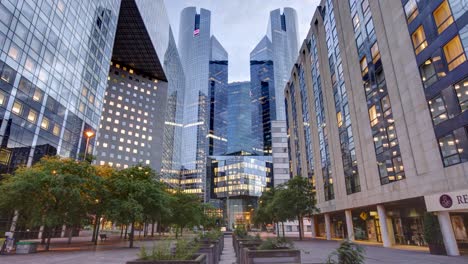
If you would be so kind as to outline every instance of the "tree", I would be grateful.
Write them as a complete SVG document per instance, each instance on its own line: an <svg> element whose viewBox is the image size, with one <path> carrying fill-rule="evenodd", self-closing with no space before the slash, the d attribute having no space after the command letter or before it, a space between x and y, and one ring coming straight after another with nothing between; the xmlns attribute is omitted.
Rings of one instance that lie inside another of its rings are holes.
<svg viewBox="0 0 468 264"><path fill-rule="evenodd" d="M184 193L178 190L172 197L170 203L170 207L172 211L170 222L176 226L176 238L178 238L180 229L180 235L182 235L182 230L187 227L192 227L200 224L203 216L203 208L198 196L191 194Z"/></svg>
<svg viewBox="0 0 468 264"><path fill-rule="evenodd" d="M55 228L64 224L69 226L80 225L87 218L89 206L95 198L96 192L95 187L100 185L100 179L96 176L94 168L87 162L80 162L70 159L63 159L56 157L44 157L37 163L29 168L19 168L13 175L9 175L1 182L0 191L0 208L17 210L28 226L43 226L47 239L46 248L48 251L52 234Z"/></svg>
<svg viewBox="0 0 468 264"><path fill-rule="evenodd" d="M158 212L162 212L167 205L165 203L167 200L167 194L164 190L155 172L149 167L139 165L113 173L107 180L107 184L109 191L109 195L106 212L109 218L114 221L122 223L130 224L131 228L129 239L130 240L129 247L133 247L134 239L134 234L135 224L144 222L148 216L158 214Z"/></svg>
<svg viewBox="0 0 468 264"><path fill-rule="evenodd" d="M280 191L278 201L284 205L280 207L285 211L289 217L295 216L299 223L299 237L302 241L304 233L303 222L304 217L310 217L314 214L319 212L315 205L316 204L315 197L313 191L313 187L309 179L300 176L296 176L291 179L285 184L285 188ZM288 220L292 220L291 218Z"/></svg>

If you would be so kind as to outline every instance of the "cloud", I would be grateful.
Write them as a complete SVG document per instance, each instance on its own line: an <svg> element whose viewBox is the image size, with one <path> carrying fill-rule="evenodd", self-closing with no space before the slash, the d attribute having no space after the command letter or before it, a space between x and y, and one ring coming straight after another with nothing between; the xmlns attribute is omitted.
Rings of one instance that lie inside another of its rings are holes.
<svg viewBox="0 0 468 264"><path fill-rule="evenodd" d="M301 42L306 37L312 17L320 0L164 0L173 29L175 39L178 39L180 13L182 9L188 6L194 6L211 10L211 34L216 36L229 54L229 82L250 80L249 55L251 51L266 33L270 11L278 8L289 7L295 8L298 14L299 33Z"/></svg>

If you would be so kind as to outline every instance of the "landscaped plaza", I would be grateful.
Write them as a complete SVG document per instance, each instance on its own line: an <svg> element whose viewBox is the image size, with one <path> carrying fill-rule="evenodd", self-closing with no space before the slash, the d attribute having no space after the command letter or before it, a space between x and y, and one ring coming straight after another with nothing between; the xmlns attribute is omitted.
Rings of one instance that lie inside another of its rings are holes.
<svg viewBox="0 0 468 264"><path fill-rule="evenodd" d="M468 0L12 0L0 0L0 263L239 264L261 264L468 263Z"/></svg>

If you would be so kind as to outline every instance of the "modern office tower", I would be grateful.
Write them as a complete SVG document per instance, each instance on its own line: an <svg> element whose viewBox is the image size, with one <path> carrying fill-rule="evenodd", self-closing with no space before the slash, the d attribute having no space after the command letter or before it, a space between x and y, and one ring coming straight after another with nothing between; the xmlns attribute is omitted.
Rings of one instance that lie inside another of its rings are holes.
<svg viewBox="0 0 468 264"><path fill-rule="evenodd" d="M187 7L181 11L179 38L178 46L186 79L186 85L183 116L184 124L181 154L182 173L181 174L181 188L190 193L196 193L203 197L203 201L207 199L204 192L206 184L206 162L208 147L208 138L210 126L210 59L212 51L211 44L212 43L210 30L211 12L202 8L198 14L196 7Z"/></svg>
<svg viewBox="0 0 468 264"><path fill-rule="evenodd" d="M228 98L227 94L228 76L228 54L216 38L212 35L211 40L211 51L209 65L209 91L210 113L208 139L208 155L222 155L226 153L227 149L227 116Z"/></svg>
<svg viewBox="0 0 468 264"><path fill-rule="evenodd" d="M237 82L228 84L227 97L227 127L227 154L237 153L237 155L250 155L254 154L253 145L254 138L253 137L252 124L253 126L252 115L251 89L250 82Z"/></svg>
<svg viewBox="0 0 468 264"><path fill-rule="evenodd" d="M390 1L351 0L344 2L336 0L323 0L314 15L309 33L300 50L299 56L285 91L291 147L291 160L293 171L304 176L312 174L320 214L312 219L312 235L329 239L347 237L351 239L381 242L385 248L397 244L425 245L423 215L427 212L434 212L438 217L448 255L458 255L466 249L468 206L464 199L468 192L467 168L468 122L466 103L468 92L468 63L465 58L468 45L467 6L458 0L417 1L412 0Z"/></svg>
<svg viewBox="0 0 468 264"><path fill-rule="evenodd" d="M251 67L252 89L254 93L254 104L260 105L261 111L261 116L263 120L263 133L264 142L262 147L265 155L273 155L273 174L275 179L274 184L280 184L285 182L290 179L286 122L286 118L284 102L284 87L289 79L290 71L295 61L298 51L298 29L297 15L295 10L291 8L284 8L283 12L279 9L271 11L268 26L267 35L260 42L251 54ZM269 75L269 69L265 72L261 72L262 69L270 68L270 61L272 62L273 74L271 80L265 81L265 75ZM269 114L264 113L266 108L269 108ZM259 127L255 129L259 132Z"/></svg>
<svg viewBox="0 0 468 264"><path fill-rule="evenodd" d="M0 134L1 139L0 156L0 173L9 173L20 166L29 166L45 155L59 155L65 157L77 158L85 152L86 144L85 131L91 130L95 132L98 128L105 89L105 81L107 77L119 11L120 1L66 1L1 1L0 6L0 113L1 117ZM8 215L0 214L0 232L10 229L1 218ZM89 143L90 153L94 147L94 138ZM16 231L21 231L19 225Z"/></svg>
<svg viewBox="0 0 468 264"><path fill-rule="evenodd" d="M271 155L272 150L271 147L271 120L276 119L276 113L274 101L275 94L273 62L272 45L270 40L265 35L250 54L250 75L252 103L254 108L252 114L252 129L253 133L252 138L254 139L253 146L255 152L261 155Z"/></svg>
<svg viewBox="0 0 468 264"><path fill-rule="evenodd" d="M169 114L175 117L174 106L178 99L173 97L175 92L183 89L183 83L172 83L171 90L171 95L168 96L168 80L175 80L184 74L177 71L181 69L170 27L163 1L126 0L122 2L112 59L112 65L109 72L108 83L100 128L100 134L98 138L97 157L97 164L106 164L119 168L125 168L132 165L141 164L150 166L159 173L162 168L164 159L166 171L172 168L171 159L164 148L174 149L174 137L168 137L168 126L177 126L175 122L166 120ZM167 114L166 109L173 112ZM167 108L168 101L172 104Z"/></svg>
<svg viewBox="0 0 468 264"><path fill-rule="evenodd" d="M164 134L162 152L163 150L161 176L167 182L171 182L174 186L178 181L180 176L181 160L181 156L183 121L183 114L185 83L185 77L178 50L171 29L169 43L167 50L164 57L164 67L167 74L168 84L167 101Z"/></svg>
<svg viewBox="0 0 468 264"><path fill-rule="evenodd" d="M210 198L222 201L223 214L226 221L226 225L229 229L236 225L242 225L249 226L253 224L253 212L257 207L258 199L264 190L272 187L272 156L247 156L240 153L234 153L233 155L221 156L209 156L207 164L207 171L210 181L209 186Z"/></svg>

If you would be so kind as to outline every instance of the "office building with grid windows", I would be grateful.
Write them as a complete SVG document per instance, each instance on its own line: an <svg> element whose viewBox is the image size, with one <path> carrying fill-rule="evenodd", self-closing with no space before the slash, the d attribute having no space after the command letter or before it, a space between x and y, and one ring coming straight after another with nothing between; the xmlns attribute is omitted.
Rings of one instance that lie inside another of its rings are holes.
<svg viewBox="0 0 468 264"><path fill-rule="evenodd" d="M447 253L452 256L466 253L468 206L464 199L468 193L467 130L466 101L468 90L466 54L468 50L468 7L464 1L452 0L422 1L411 0L391 1L350 0L345 2L336 0L323 0L315 12L308 35L302 45L285 90L292 172L312 179L320 213L311 219L313 236L380 242L385 248L397 244L426 245L423 236L423 215L431 211L438 217Z"/></svg>

